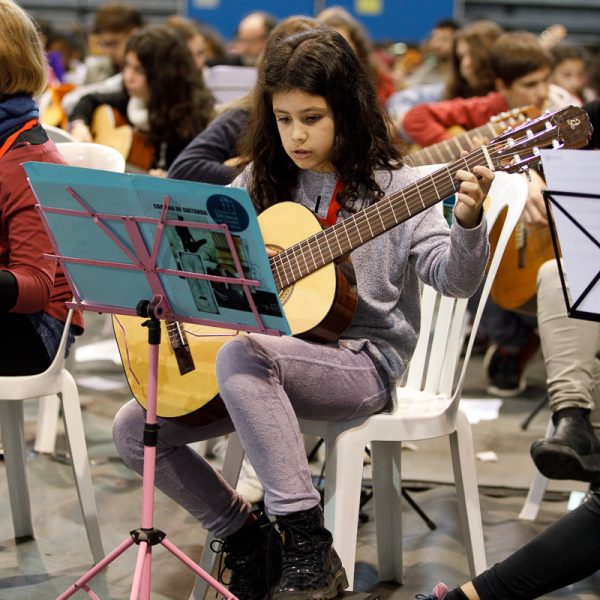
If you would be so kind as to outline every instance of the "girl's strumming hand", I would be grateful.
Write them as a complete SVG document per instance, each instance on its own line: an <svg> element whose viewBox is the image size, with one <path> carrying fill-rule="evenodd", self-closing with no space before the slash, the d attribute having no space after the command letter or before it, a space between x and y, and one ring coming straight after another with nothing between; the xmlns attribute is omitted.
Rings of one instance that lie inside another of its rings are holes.
<svg viewBox="0 0 600 600"><path fill-rule="evenodd" d="M464 170L458 170L456 176L461 182L454 211L454 216L462 227L467 228L475 227L479 223L482 209L483 203L488 193L494 178L494 173L486 167L480 165L473 168L472 172Z"/></svg>

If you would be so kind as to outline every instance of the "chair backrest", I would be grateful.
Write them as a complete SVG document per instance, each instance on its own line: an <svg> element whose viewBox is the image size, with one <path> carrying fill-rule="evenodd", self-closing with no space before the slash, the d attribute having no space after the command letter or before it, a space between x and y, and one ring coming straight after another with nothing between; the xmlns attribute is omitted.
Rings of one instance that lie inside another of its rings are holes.
<svg viewBox="0 0 600 600"><path fill-rule="evenodd" d="M496 176L489 193L489 204L485 212L489 233L503 209L507 209L506 215L496 247L490 261L481 294L473 320L460 376L453 392L453 387L458 363L465 338L467 299L458 299L446 297L436 292L429 286L423 286L421 302L421 327L418 341L403 385L415 389L420 389L432 394L454 395L456 403L460 397L466 371L479 322L501 259L512 232L519 219L524 207L527 196L527 183L521 175L499 172Z"/></svg>
<svg viewBox="0 0 600 600"><path fill-rule="evenodd" d="M63 156L69 165L118 172L124 172L126 163L124 157L115 149L105 145L96 143L72 142L65 142L56 144L59 151Z"/></svg>
<svg viewBox="0 0 600 600"><path fill-rule="evenodd" d="M243 66L218 65L205 70L205 83L207 87L212 93L218 103L227 103L240 98L248 93L254 86L256 81L257 71L255 67Z"/></svg>
<svg viewBox="0 0 600 600"><path fill-rule="evenodd" d="M51 125L43 124L43 127L47 134L50 139L56 143L69 142L77 142L76 138L69 133L65 130Z"/></svg>
<svg viewBox="0 0 600 600"><path fill-rule="evenodd" d="M73 311L71 308L68 312L60 342L55 356L49 367L44 371L38 374L22 376L5 376L0 377L0 400L22 400L35 397L49 395L60 391L61 383L61 379L60 375L64 365L66 348Z"/></svg>

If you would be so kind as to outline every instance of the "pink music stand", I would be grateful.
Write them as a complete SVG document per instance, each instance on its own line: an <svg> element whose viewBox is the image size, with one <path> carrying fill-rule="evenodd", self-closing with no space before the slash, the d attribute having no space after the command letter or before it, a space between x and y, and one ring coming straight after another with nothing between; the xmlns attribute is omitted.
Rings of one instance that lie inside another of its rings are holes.
<svg viewBox="0 0 600 600"><path fill-rule="evenodd" d="M72 274L65 268L65 272L73 292L73 301L67 305L77 309L114 314L136 315L149 319L142 324L148 328L149 364L148 375L147 416L144 429L144 463L142 479L142 505L141 526L131 531L129 537L61 594L56 600L65 600L80 590L85 591L89 597L98 600L98 596L88 587L89 581L135 543L139 547L130 596L131 600L150 600L152 546L160 544L210 585L227 600L236 600L236 597L166 538L166 533L154 527L154 484L156 453L159 426L156 419L158 362L161 334L160 319L167 319L223 328L275 335L281 335L281 331L265 327L249 288L261 285L259 281L246 278L233 238L227 225L167 219L170 197L164 198L159 218L98 213L71 187L67 186L66 190L82 209L77 210L37 205L43 215L50 213L90 218L128 257L132 264L113 261L87 259L57 254L51 257L63 264L76 264L142 271L154 297L141 299L135 308L108 305L82 300ZM203 279L210 281L241 286L255 319L256 325L251 326L197 318L191 315L179 315L174 313L160 278L161 275ZM157 257L165 226L184 227L215 230L225 234L238 277L225 277L157 267ZM134 251L121 242L105 223L119 220L124 226ZM157 226L152 246L148 249L140 228L142 224ZM45 217L43 221L56 249L59 245Z"/></svg>

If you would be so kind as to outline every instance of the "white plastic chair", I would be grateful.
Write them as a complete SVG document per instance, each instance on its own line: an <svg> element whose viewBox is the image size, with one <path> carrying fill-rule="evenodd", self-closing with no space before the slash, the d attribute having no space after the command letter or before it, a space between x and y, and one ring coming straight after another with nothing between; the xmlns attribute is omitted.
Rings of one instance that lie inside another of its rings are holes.
<svg viewBox="0 0 600 600"><path fill-rule="evenodd" d="M428 286L423 288L421 327L418 343L410 365L405 383L396 385L393 411L351 421L331 422L299 421L302 432L319 436L325 440L325 525L333 533L333 543L341 558L351 585L353 581L364 451L366 445L371 442L372 454L374 505L377 536L380 581L402 580L401 471L401 442L427 439L444 436L449 437L460 514L470 575L474 576L487 568L476 475L475 459L470 424L459 408L466 371L482 312L503 252L523 209L527 195L527 184L522 176L497 173L489 195L491 200L486 215L490 229L503 208L509 209L490 265L469 337L462 370L457 383L453 385L463 343L467 300L443 297ZM235 487L244 452L237 436L231 435L222 475ZM210 549L210 534L205 544L200 564L203 569L211 571L215 554ZM204 597L207 585L198 578L191 598L198 600Z"/></svg>
<svg viewBox="0 0 600 600"><path fill-rule="evenodd" d="M43 124L43 127L47 134L50 139L56 143L73 142L77 142L76 138L71 135L70 133L63 129L50 125Z"/></svg>
<svg viewBox="0 0 600 600"><path fill-rule="evenodd" d="M33 530L30 499L27 480L24 430L24 418L23 401L50 395L60 394L64 421L78 496L84 522L93 558L96 563L103 558L104 554L98 520L96 504L91 477L78 392L74 379L64 367L65 352L72 312L69 311L64 330L56 356L46 371L38 374L26 376L0 376L0 424L9 494L14 528L16 538L33 537Z"/></svg>
<svg viewBox="0 0 600 600"><path fill-rule="evenodd" d="M527 496L519 515L520 520L535 521L537 517L549 480L535 468ZM555 427L550 417L545 433L544 438L550 438L554 433Z"/></svg>
<svg viewBox="0 0 600 600"><path fill-rule="evenodd" d="M125 158L116 150L103 144L75 142L60 142L56 143L57 148L69 165L85 167L117 172L125 172ZM34 452L50 454L54 452L57 433L59 410L59 401L57 396L50 395L40 400L38 411L38 425L34 447Z"/></svg>
<svg viewBox="0 0 600 600"><path fill-rule="evenodd" d="M83 142L58 142L56 146L69 165L118 172L125 172L125 159L117 150L103 144Z"/></svg>

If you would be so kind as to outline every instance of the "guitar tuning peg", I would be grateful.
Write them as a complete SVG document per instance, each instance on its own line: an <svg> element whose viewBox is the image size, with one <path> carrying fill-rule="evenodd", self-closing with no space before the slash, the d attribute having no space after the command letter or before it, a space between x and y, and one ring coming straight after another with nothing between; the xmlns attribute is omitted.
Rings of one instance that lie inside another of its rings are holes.
<svg viewBox="0 0 600 600"><path fill-rule="evenodd" d="M521 173L525 174L526 177L529 182L531 182L531 177L529 167L529 165L525 164L520 170Z"/></svg>

